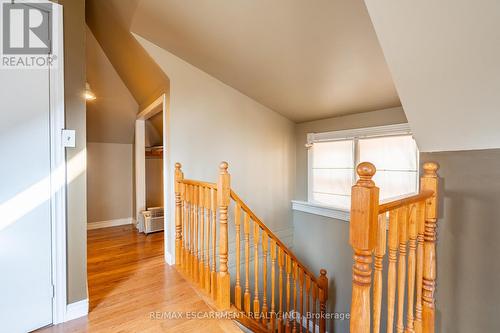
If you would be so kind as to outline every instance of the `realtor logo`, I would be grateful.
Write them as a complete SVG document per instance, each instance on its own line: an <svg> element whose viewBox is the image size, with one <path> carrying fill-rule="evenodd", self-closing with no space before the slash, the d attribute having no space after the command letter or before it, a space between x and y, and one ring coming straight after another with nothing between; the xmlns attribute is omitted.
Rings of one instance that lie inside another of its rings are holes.
<svg viewBox="0 0 500 333"><path fill-rule="evenodd" d="M52 28L51 24L52 4L48 3L32 3L25 2L21 3L3 3L3 15L2 20L3 36L3 54L20 55L35 54L46 55L50 53L52 49L51 42L51 36Z"/></svg>
<svg viewBox="0 0 500 333"><path fill-rule="evenodd" d="M57 55L61 46L58 39L62 28L62 15L59 5L50 2L46 0L16 0L15 2L11 0L0 0L0 16L1 22L0 26L1 30L0 35L0 58L1 56L0 68L5 69L38 69L55 68L57 65Z"/></svg>

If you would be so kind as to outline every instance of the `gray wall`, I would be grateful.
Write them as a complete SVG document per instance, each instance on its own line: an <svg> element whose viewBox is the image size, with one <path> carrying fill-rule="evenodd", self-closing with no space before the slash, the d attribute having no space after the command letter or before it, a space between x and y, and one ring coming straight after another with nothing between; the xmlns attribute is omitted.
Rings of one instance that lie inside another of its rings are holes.
<svg viewBox="0 0 500 333"><path fill-rule="evenodd" d="M293 216L294 231L293 246L293 250L299 259L303 261L312 272L318 274L321 268L327 269L329 281L329 294L327 308L328 312L350 313L351 287L352 250L348 243L349 235L349 222L339 220L298 211L294 211ZM327 327L329 332L349 332L349 320L327 322Z"/></svg>
<svg viewBox="0 0 500 333"><path fill-rule="evenodd" d="M64 19L65 103L66 128L76 130L76 148L67 149L66 158L68 163L67 172L69 182L67 188L67 250L68 302L72 303L87 298L86 255L86 221L87 217L86 194L86 165L85 161L86 139L86 107L83 95L86 80L85 69L85 0L60 0L59 3L63 5Z"/></svg>
<svg viewBox="0 0 500 333"><path fill-rule="evenodd" d="M296 137L296 182L295 199L300 200L307 200L307 150L305 146L308 133L319 132L324 132L349 129L386 125L403 123L407 122L403 109L399 107L337 117L329 118L321 120L306 122L297 124L295 129Z"/></svg>
<svg viewBox="0 0 500 333"><path fill-rule="evenodd" d="M500 328L499 304L500 292L498 285L500 278L500 261L497 257L500 253L500 172L500 149L483 150L452 152L421 153L421 161L434 161L440 164L439 175L441 179L440 206L441 210L438 222L437 271L437 332L455 333L466 332L498 332Z"/></svg>

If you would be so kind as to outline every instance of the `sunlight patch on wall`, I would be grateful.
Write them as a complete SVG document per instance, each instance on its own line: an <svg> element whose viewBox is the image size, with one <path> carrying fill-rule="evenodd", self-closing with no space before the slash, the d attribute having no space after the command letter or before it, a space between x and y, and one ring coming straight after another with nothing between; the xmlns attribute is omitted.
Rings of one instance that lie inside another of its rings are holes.
<svg viewBox="0 0 500 333"><path fill-rule="evenodd" d="M52 177L56 181L51 189L51 174L44 178L0 204L0 215L2 218L0 222L0 231L4 229L18 220L52 197L56 193L67 183L70 183L86 171L86 149L83 149L67 163L67 181L65 182L64 174L65 172L64 165L61 165L52 172ZM49 187L51 191L46 191Z"/></svg>

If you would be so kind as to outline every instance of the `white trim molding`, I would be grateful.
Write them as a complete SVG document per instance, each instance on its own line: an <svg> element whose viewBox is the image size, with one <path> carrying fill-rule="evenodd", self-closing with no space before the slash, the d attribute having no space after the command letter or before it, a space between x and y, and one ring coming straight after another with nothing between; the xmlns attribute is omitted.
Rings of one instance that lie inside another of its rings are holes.
<svg viewBox="0 0 500 333"><path fill-rule="evenodd" d="M66 308L65 320L63 321L68 321L72 320L88 315L89 306L89 302L87 298L82 300L68 304Z"/></svg>
<svg viewBox="0 0 500 333"><path fill-rule="evenodd" d="M292 210L299 211L317 215L331 218L348 222L350 219L350 213L347 209L337 208L322 204L296 200L292 200Z"/></svg>
<svg viewBox="0 0 500 333"><path fill-rule="evenodd" d="M103 228L117 226L123 225L134 224L135 223L135 219L131 217L127 217L129 218L123 218L104 221L100 221L90 222L87 225L87 230L90 230Z"/></svg>
<svg viewBox="0 0 500 333"><path fill-rule="evenodd" d="M359 128L326 132L316 133L307 133L307 144L309 145L315 142L324 142L357 138L374 137L381 136L404 135L411 135L412 133L410 127L408 123L403 123L399 124L379 126L364 128Z"/></svg>
<svg viewBox="0 0 500 333"><path fill-rule="evenodd" d="M50 129L50 154L51 172L50 176L51 196L52 254L52 277L53 291L52 314L52 324L62 323L65 319L67 303L67 258L66 235L66 174L67 170L66 153L62 138L62 132L65 126L64 68L64 52L63 9L62 5L52 3L54 25L52 33L53 37L53 54L57 56L55 65L49 68Z"/></svg>

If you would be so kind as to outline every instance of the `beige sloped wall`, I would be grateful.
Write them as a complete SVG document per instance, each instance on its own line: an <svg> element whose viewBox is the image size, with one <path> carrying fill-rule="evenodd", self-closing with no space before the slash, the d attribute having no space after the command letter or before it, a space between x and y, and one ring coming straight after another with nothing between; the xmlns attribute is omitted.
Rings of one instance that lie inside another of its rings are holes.
<svg viewBox="0 0 500 333"><path fill-rule="evenodd" d="M293 195L295 171L295 144L294 123L168 52L137 36L139 42L170 78L171 89L169 114L170 128L166 130L170 160L166 164L169 170L173 170L175 162L182 162L185 177L210 181L217 181L219 163L224 160L229 163L229 171L232 177L232 187L263 220L273 230L291 228L290 201ZM173 222L171 232L167 234L167 248L173 255ZM169 194L172 199L173 192L172 182L168 180L169 184Z"/></svg>

